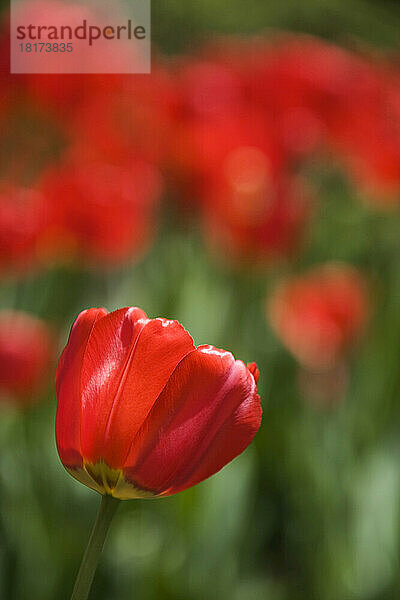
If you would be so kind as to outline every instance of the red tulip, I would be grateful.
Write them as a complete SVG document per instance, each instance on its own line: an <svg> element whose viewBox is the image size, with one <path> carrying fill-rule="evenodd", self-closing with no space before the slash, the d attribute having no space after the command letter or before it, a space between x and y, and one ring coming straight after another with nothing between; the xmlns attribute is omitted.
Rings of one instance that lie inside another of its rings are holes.
<svg viewBox="0 0 400 600"><path fill-rule="evenodd" d="M72 328L69 340L58 365L56 383L58 402L56 422L56 438L59 455L66 469L78 480L101 493L121 499L172 495L198 483L215 473L247 447L260 427L261 408L256 386L258 371L253 363L249 369L229 353L210 346L195 347L191 337L178 322L159 318L151 320L139 308L124 308L108 314L105 309L90 309L81 313Z"/></svg>
<svg viewBox="0 0 400 600"><path fill-rule="evenodd" d="M27 313L14 311L1 311L0 316L0 392L6 396L17 397L20 402L29 401L40 388L47 378L52 355L52 342L51 335L46 324L39 319Z"/></svg>
<svg viewBox="0 0 400 600"><path fill-rule="evenodd" d="M144 163L136 162L129 170L102 164L72 167L68 166L47 174L42 181L41 187L53 212L53 234L60 251L66 254L79 255L89 262L103 261L113 263L129 259L138 255L145 249L152 236L154 225L156 207L160 191L160 179L156 170Z"/></svg>
<svg viewBox="0 0 400 600"><path fill-rule="evenodd" d="M268 315L273 328L284 344L303 365L314 370L333 368L358 339L365 325L367 314L367 301L365 285L361 275L354 269L348 266L339 264L327 264L313 269L305 275L291 278L279 284L268 303Z"/></svg>

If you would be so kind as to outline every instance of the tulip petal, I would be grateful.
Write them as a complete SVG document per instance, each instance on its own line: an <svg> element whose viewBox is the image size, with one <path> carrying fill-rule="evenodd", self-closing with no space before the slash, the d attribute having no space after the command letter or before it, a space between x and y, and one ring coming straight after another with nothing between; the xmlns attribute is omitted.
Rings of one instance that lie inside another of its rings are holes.
<svg viewBox="0 0 400 600"><path fill-rule="evenodd" d="M56 420L56 439L58 451L62 462L67 468L75 468L82 465L81 442L80 428L81 424L81 403L80 390L82 361L95 324L107 314L106 310L102 308L97 309L93 308L80 313L71 330L68 342L59 361L56 376L56 389L58 398Z"/></svg>
<svg viewBox="0 0 400 600"><path fill-rule="evenodd" d="M194 350L192 338L178 322L161 319L148 320L142 310L136 309L123 309L110 314L96 326L85 356L82 372L82 449L85 460L92 463L102 460L111 468L119 468L123 465L133 439L176 366L185 355Z"/></svg>
<svg viewBox="0 0 400 600"><path fill-rule="evenodd" d="M261 407L253 375L241 361L235 361L231 353L203 345L187 356L180 362L133 441L124 470L125 477L137 487L154 492L159 495L170 495L196 484L215 473L244 450L256 434L261 422Z"/></svg>

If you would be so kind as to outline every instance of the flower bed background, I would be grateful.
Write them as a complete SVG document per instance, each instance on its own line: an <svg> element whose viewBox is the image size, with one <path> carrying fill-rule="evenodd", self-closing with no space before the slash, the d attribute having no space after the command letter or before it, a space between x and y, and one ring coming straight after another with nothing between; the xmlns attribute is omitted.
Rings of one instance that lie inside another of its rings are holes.
<svg viewBox="0 0 400 600"><path fill-rule="evenodd" d="M258 364L264 417L254 445L214 478L189 491L156 503L143 501L125 503L116 518L93 590L93 599L211 599L282 600L395 599L399 594L400 402L400 82L399 52L400 12L395 2L329 1L323 10L313 2L298 3L178 2L153 3L154 58L152 76L9 76L6 34L1 41L0 106L0 384L2 400L0 426L0 598L39 600L68 598L97 503L96 496L66 476L56 454L54 439L55 400L53 383L56 361L78 311L90 306L142 306L150 316L178 318L193 335L196 344L208 342Z"/></svg>

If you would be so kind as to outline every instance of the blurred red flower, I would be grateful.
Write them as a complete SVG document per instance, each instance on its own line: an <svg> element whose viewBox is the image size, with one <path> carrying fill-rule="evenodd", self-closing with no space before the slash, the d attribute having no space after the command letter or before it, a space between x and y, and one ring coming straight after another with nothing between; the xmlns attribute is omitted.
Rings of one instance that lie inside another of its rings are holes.
<svg viewBox="0 0 400 600"><path fill-rule="evenodd" d="M56 437L60 458L67 470L78 480L101 493L122 499L171 495L199 483L219 470L247 447L260 427L261 408L256 386L258 372L254 363L248 368L229 353L210 346L195 347L191 337L178 322L159 318L151 320L139 308L124 308L109 314L105 309L91 309L81 313L73 326L68 343L60 359L56 377L57 398Z"/></svg>
<svg viewBox="0 0 400 600"><path fill-rule="evenodd" d="M362 277L359 272L350 266L338 263L330 263L315 268L303 275L290 278L280 283L268 301L267 310L270 323L279 338L300 363L312 370L323 370L333 368L360 336L366 323L368 311L368 303L366 287Z"/></svg>
<svg viewBox="0 0 400 600"><path fill-rule="evenodd" d="M53 345L51 332L45 322L27 313L18 311L8 311L2 310L0 314L0 393L8 398L17 399L19 403L29 403L34 395L38 392L48 377L52 356Z"/></svg>
<svg viewBox="0 0 400 600"><path fill-rule="evenodd" d="M357 88L353 85L351 97L348 102L339 107L328 134L331 145L350 176L361 191L363 198L381 207L399 206L400 184L400 79L387 64L370 61L359 65L357 73Z"/></svg>
<svg viewBox="0 0 400 600"><path fill-rule="evenodd" d="M226 64L217 58L207 55L207 48L203 48L197 56L175 61L174 72L179 93L178 111L169 161L172 183L179 188L190 202L196 201L207 202L210 183L221 176L227 156L240 148L254 147L264 154L268 172L276 173L283 165L281 151L274 138L270 115L259 106L256 101L245 96L243 92L243 78L241 73L235 72L235 63L231 64L227 59Z"/></svg>
<svg viewBox="0 0 400 600"><path fill-rule="evenodd" d="M0 189L0 273L10 273L31 268L36 264L40 256L42 249L43 236L47 225L47 213L44 200L40 193L31 189L17 187L10 185L3 185Z"/></svg>
<svg viewBox="0 0 400 600"><path fill-rule="evenodd" d="M96 84L80 95L80 101L69 122L68 136L71 144L71 153L79 160L92 160L120 165L128 164L134 159L145 160L160 166L165 162L173 134L173 119L176 108L176 96L175 85L168 71L154 60L151 77L147 75L117 76L98 76Z"/></svg>
<svg viewBox="0 0 400 600"><path fill-rule="evenodd" d="M209 119L216 120L221 117L226 118L231 118L240 114L239 107L248 102L243 92L243 79L240 73L236 72L235 67L236 61L229 61L227 44L224 44L222 54L223 60L213 52L208 51L208 47L200 48L197 55L177 58L173 66L176 82L179 93L178 102L180 110L180 117L191 119Z"/></svg>
<svg viewBox="0 0 400 600"><path fill-rule="evenodd" d="M177 74L182 100L186 100L186 112L190 117L211 121L221 117L236 118L255 111L262 115L267 125L268 136L273 142L276 151L285 157L286 162L307 155L325 140L326 129L339 104L348 101L350 87L355 74L354 57L343 49L311 36L278 33L269 38L255 37L250 39L230 37L217 40L200 48L196 56L181 62L181 67Z"/></svg>
<svg viewBox="0 0 400 600"><path fill-rule="evenodd" d="M298 247L310 210L310 194L300 181L286 174L283 154L273 135L269 115L242 96L239 84L233 73L215 63L194 61L192 74L190 63L184 65L184 94L187 104L175 141L173 170L175 181L180 182L185 197L190 201L197 200L201 210L205 234L212 249L236 261L262 262L276 259L289 254ZM221 70L225 74L220 81L217 76ZM199 72L199 81L195 81L195 74Z"/></svg>
<svg viewBox="0 0 400 600"><path fill-rule="evenodd" d="M147 163L135 162L129 170L105 164L80 165L80 166L67 165L44 175L40 186L49 205L49 210L52 214L52 238L60 254L73 258L77 254L89 262L104 262L112 264L138 256L144 251L151 240L155 224L155 214L161 189L161 182L157 171Z"/></svg>
<svg viewBox="0 0 400 600"><path fill-rule="evenodd" d="M303 236L310 212L311 204L311 194L299 179L291 179L287 176L283 177L271 177L265 157L257 148L243 147L228 155L223 176L209 190L203 218L206 237L212 250L232 261L257 264L268 262L292 255L298 248Z"/></svg>
<svg viewBox="0 0 400 600"><path fill-rule="evenodd" d="M244 113L233 117L229 116L221 116L216 120L209 119L194 121L182 122L181 126L177 125L177 133L172 154L174 162L173 169L173 175L187 187L183 189L189 199L193 200L193 195L203 204L209 202L209 188L212 183L223 176L226 165L236 153L240 155L241 149L253 148L258 152L254 154L256 162L255 169L259 169L259 165L261 156L268 177L278 172L283 164L278 150L270 136L268 121L262 113L247 108ZM246 157L247 164L251 163L251 158Z"/></svg>
<svg viewBox="0 0 400 600"><path fill-rule="evenodd" d="M380 205L397 205L400 185L400 81L396 68L386 59L345 49L321 39L299 34L278 33L268 38L223 38L201 48L193 59L184 61L180 72L181 95L186 101L186 112L195 120L206 122L213 127L214 121L223 116L239 118L243 115L256 111L263 115L269 140L287 167L308 158L311 152L325 150L344 167L364 196Z"/></svg>
<svg viewBox="0 0 400 600"><path fill-rule="evenodd" d="M353 86L353 80L357 73L357 65L352 55L341 48L322 40L310 36L279 33L268 40L258 39L256 44L248 44L244 52L247 56L251 52L252 60L250 70L242 66L247 94L255 98L270 116L276 127L276 134L288 159L298 157L303 157L320 145L325 143L326 130L339 107L348 102Z"/></svg>

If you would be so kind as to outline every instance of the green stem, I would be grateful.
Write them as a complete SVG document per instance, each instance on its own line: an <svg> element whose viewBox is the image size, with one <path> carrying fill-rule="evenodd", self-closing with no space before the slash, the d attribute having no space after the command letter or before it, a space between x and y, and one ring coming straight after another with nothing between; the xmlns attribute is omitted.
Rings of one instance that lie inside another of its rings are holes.
<svg viewBox="0 0 400 600"><path fill-rule="evenodd" d="M97 518L93 527L75 584L71 600L87 600L106 537L112 519L121 501L108 495L103 495Z"/></svg>

